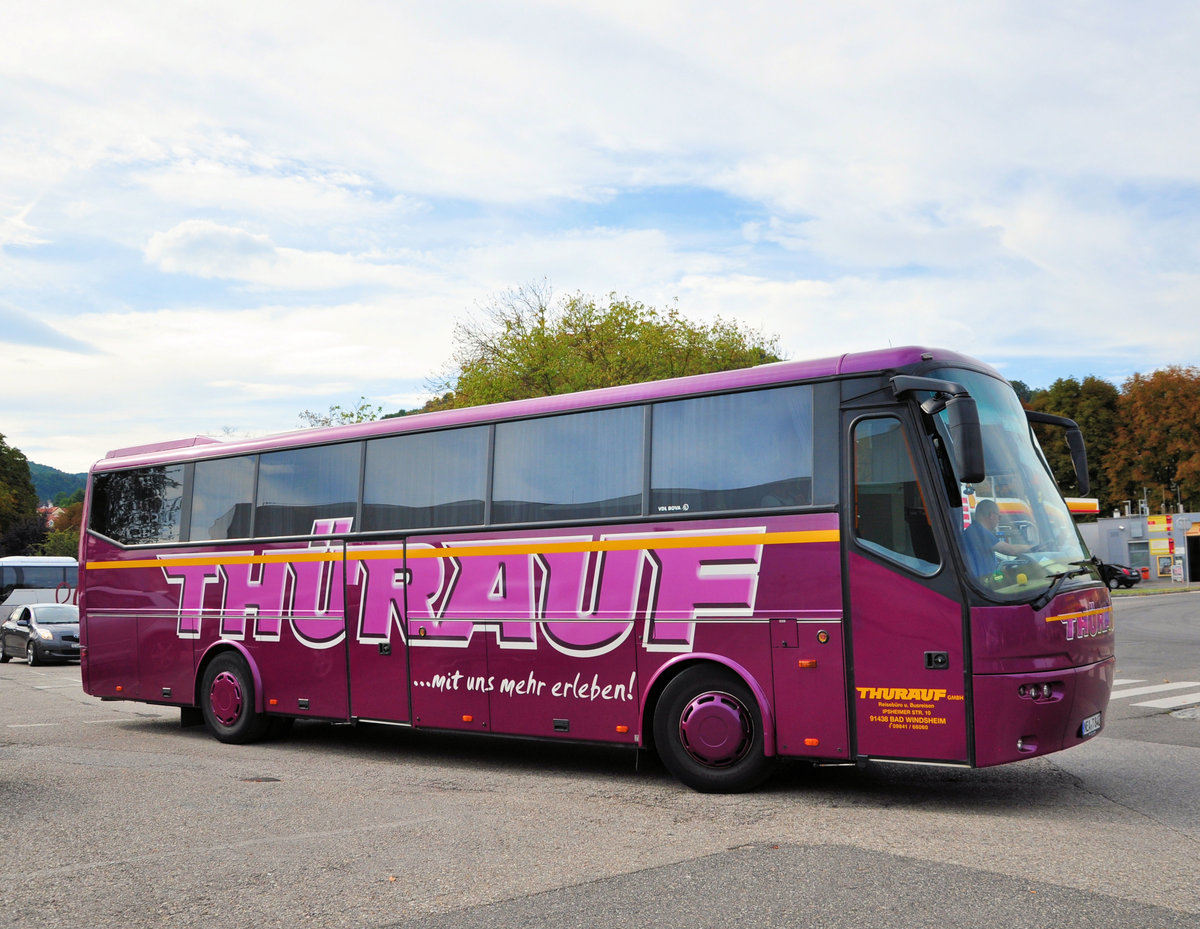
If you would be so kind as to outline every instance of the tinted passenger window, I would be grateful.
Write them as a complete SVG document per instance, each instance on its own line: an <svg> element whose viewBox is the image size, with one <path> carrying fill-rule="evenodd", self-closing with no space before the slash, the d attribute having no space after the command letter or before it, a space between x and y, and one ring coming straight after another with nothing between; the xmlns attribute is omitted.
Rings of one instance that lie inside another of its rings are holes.
<svg viewBox="0 0 1200 929"><path fill-rule="evenodd" d="M499 424L496 428L495 468L492 521L498 523L635 516L641 513L643 411L640 407L590 412Z"/></svg>
<svg viewBox="0 0 1200 929"><path fill-rule="evenodd" d="M192 504L189 537L191 541L248 538L251 533L251 519L254 495L254 483L256 456L244 457L197 462L194 469Z"/></svg>
<svg viewBox="0 0 1200 929"><path fill-rule="evenodd" d="M364 493L363 530L378 530L480 525L484 522L489 427L473 427L442 432L404 435L368 441Z"/></svg>
<svg viewBox="0 0 1200 929"><path fill-rule="evenodd" d="M315 520L355 517L357 506L361 446L355 443L289 450L261 455L260 460L254 535L258 537L311 534Z"/></svg>
<svg viewBox="0 0 1200 929"><path fill-rule="evenodd" d="M93 530L122 544L142 544L179 541L182 512L184 465L172 465L96 475L94 479L90 523Z"/></svg>
<svg viewBox="0 0 1200 929"><path fill-rule="evenodd" d="M651 515L662 513L774 508L812 504L813 444L812 388L800 386L661 403L654 407L651 476Z"/></svg>
<svg viewBox="0 0 1200 929"><path fill-rule="evenodd" d="M921 573L930 574L936 571L940 558L909 446L900 422L892 417L859 421L854 430L855 508L855 525L859 542L867 548L889 557Z"/></svg>

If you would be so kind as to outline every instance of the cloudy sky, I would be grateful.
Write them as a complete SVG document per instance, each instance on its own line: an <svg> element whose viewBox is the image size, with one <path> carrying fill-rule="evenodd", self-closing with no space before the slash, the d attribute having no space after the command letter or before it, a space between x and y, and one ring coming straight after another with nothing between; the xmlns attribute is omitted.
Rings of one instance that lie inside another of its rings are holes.
<svg viewBox="0 0 1200 929"><path fill-rule="evenodd" d="M386 2L0 3L0 306L0 433L35 462L79 472L114 447L197 434L261 434L299 427L299 412L367 399L388 409L419 404L453 352L452 325L506 289L546 279L557 293L615 293L705 320L720 315L776 335L792 359L917 342L972 353L1036 388L1067 376L1124 377L1200 360L1200 11L1194 2L758 2Z"/></svg>

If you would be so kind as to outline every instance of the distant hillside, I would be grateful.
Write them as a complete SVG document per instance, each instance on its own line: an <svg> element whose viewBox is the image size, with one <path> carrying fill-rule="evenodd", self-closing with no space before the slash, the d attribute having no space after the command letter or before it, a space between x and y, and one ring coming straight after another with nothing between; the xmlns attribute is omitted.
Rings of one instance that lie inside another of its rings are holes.
<svg viewBox="0 0 1200 929"><path fill-rule="evenodd" d="M39 505L52 501L58 493L65 493L69 496L85 486L87 473L69 474L51 467L29 462L29 467L32 481L38 497Z"/></svg>

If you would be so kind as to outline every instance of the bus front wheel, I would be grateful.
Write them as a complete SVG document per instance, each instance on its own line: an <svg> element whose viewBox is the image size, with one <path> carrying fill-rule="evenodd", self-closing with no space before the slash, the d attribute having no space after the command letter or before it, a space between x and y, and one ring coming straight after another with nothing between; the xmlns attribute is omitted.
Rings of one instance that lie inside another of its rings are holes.
<svg viewBox="0 0 1200 929"><path fill-rule="evenodd" d="M255 741L263 737L269 725L269 718L255 710L255 696L253 678L245 659L233 652L225 652L212 659L203 676L200 697L201 708L207 727L218 740L228 743L240 744Z"/></svg>
<svg viewBox="0 0 1200 929"><path fill-rule="evenodd" d="M763 781L770 772L773 760L764 755L764 737L761 713L752 693L742 680L730 671L714 667L693 667L684 671L667 684L658 703L654 718L654 743L665 767L687 786L702 792L737 792L751 789Z"/></svg>

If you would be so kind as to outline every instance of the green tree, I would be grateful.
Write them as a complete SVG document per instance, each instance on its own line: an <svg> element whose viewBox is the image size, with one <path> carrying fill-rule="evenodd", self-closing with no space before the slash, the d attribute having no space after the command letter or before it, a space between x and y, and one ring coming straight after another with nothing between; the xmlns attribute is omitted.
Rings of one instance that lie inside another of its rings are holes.
<svg viewBox="0 0 1200 929"><path fill-rule="evenodd" d="M305 410L298 415L305 427L320 427L373 421L379 418L382 413L382 407L371 405L365 397L361 397L353 406L343 408L339 403L331 405L327 413L319 413L309 410Z"/></svg>
<svg viewBox="0 0 1200 929"><path fill-rule="evenodd" d="M1104 471L1114 495L1120 499L1140 499L1145 488L1153 512L1163 501L1172 509L1178 499L1186 510L1194 510L1200 502L1200 367L1171 366L1148 375L1135 374L1124 383L1118 406L1118 420L1113 443L1105 462Z"/></svg>
<svg viewBox="0 0 1200 929"><path fill-rule="evenodd" d="M47 556L60 556L77 557L79 550L80 533L78 528L67 530L52 530L47 533L44 541L37 550L39 554Z"/></svg>
<svg viewBox="0 0 1200 929"><path fill-rule="evenodd" d="M1120 395L1116 387L1108 381L1089 375L1081 381L1071 378L1057 379L1049 388L1032 392L1028 404L1031 409L1067 417L1077 422L1082 430L1087 446L1091 495L1099 497L1102 513L1125 498L1111 487L1105 476L1105 463L1110 457L1118 415ZM1035 430L1062 491L1067 494L1079 492L1063 430L1055 427L1036 425Z"/></svg>
<svg viewBox="0 0 1200 929"><path fill-rule="evenodd" d="M0 555L10 555L23 554L27 551L34 528L40 521L37 513L38 499L31 479L29 464L24 454L8 445L3 434L0 434Z"/></svg>
<svg viewBox="0 0 1200 929"><path fill-rule="evenodd" d="M426 407L432 409L470 406L744 367L780 360L777 338L767 338L734 322L719 319L706 326L689 321L675 308L662 311L611 293L604 302L579 293L554 302L547 285L530 285L505 292L484 308L483 317L459 322L455 328L456 348L449 375L430 383L437 395Z"/></svg>

